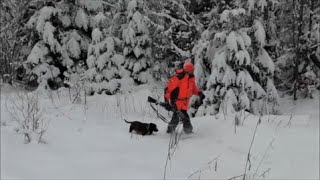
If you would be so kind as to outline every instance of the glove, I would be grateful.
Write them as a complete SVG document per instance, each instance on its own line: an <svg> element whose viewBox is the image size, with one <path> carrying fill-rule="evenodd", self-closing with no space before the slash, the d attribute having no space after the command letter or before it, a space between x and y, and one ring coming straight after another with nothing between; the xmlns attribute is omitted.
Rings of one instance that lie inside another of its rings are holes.
<svg viewBox="0 0 320 180"><path fill-rule="evenodd" d="M153 98L149 96L148 95L148 100L147 101L151 103L157 103L157 101Z"/></svg>
<svg viewBox="0 0 320 180"><path fill-rule="evenodd" d="M171 105L171 109L173 112L177 111L177 107L176 107L175 103L173 104L169 104Z"/></svg>
<svg viewBox="0 0 320 180"><path fill-rule="evenodd" d="M205 98L205 96L201 90L198 94L198 96L199 96L201 101L203 101Z"/></svg>
<svg viewBox="0 0 320 180"><path fill-rule="evenodd" d="M167 102L163 103L163 107L168 111L172 110L172 107L169 102L165 101Z"/></svg>

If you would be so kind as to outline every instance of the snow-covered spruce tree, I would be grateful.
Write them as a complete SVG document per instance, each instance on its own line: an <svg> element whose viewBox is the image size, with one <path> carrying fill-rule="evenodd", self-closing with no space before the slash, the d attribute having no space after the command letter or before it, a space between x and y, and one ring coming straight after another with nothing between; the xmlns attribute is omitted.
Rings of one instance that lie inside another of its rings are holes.
<svg viewBox="0 0 320 180"><path fill-rule="evenodd" d="M125 62L124 67L130 71L130 75L134 80L136 84L142 84L149 83L153 81L152 72L150 72L150 68L153 63L151 53L151 40L149 36L149 32L147 24L149 19L143 15L141 11L142 11L140 7L143 5L143 1L136 0L132 0L128 3L127 10L127 27L123 30L122 34L122 38L124 42L123 54L125 58Z"/></svg>
<svg viewBox="0 0 320 180"><path fill-rule="evenodd" d="M203 105L201 105L196 113L198 115L215 114L219 112L224 113L229 113L243 111L246 109L254 113L261 112L261 104L257 110L253 107L253 102L257 101L262 104L268 95L268 100L276 101L278 97L277 92L273 84L272 78L274 69L274 65L272 60L264 49L265 37L265 32L261 22L257 20L252 25L247 25L247 17L245 9L238 8L230 10L224 10L220 16L218 29L209 29L203 32L202 37L198 44L194 49L196 70L195 75L197 78L197 83L200 87L205 85L205 90L206 98ZM206 63L210 63L211 69L210 71L202 67L207 67ZM191 113L195 113L195 110L191 109ZM206 75L210 72L210 76Z"/></svg>
<svg viewBox="0 0 320 180"><path fill-rule="evenodd" d="M59 12L59 10L52 6L44 6L31 17L27 24L28 28L32 29L36 29L37 33L40 37L38 42L34 45L25 63L26 68L28 74L35 74L39 84L40 84L47 89L47 80L57 78L60 73L60 69L55 66L58 61L57 56L61 51L61 46L56 37L57 33L56 28L52 24L52 20L56 17Z"/></svg>
<svg viewBox="0 0 320 180"><path fill-rule="evenodd" d="M26 24L30 18L36 11L40 9L45 5L51 3L46 0L42 1L29 0L15 1L10 1L6 0L1 2L1 5L3 5L4 11L1 10L1 20L4 25L1 29L1 41L4 43L1 43L1 48L3 52L7 52L1 54L3 60L4 60L2 68L10 68L6 70L12 71L10 79L13 80L24 81L28 86L32 86L36 87L38 84L35 78L32 82L32 78L26 76L26 72L24 67L22 66L27 57L30 53L32 48L36 43L39 39L38 34L34 31L27 28ZM7 21L9 17L8 14L8 11L10 16L10 21ZM9 60L12 63L8 63Z"/></svg>
<svg viewBox="0 0 320 180"><path fill-rule="evenodd" d="M22 34L26 33L24 25L30 16L28 15L32 9L31 6L32 2L30 0L12 1L8 0L4 0L0 2L0 20L1 24L0 33L0 42L1 40L0 48L2 53L0 53L1 64L0 71L0 78L5 82L12 83L16 80L20 81L23 79L24 73L23 67L21 67L22 62L26 55L24 49L22 45Z"/></svg>
<svg viewBox="0 0 320 180"><path fill-rule="evenodd" d="M119 39L122 39L122 33L123 31L126 27L127 18L126 13L128 3L127 1L129 0L113 0L115 1L114 6L117 7L110 10L112 10L111 13L113 16L112 22L112 26L110 26L110 31L113 36Z"/></svg>
<svg viewBox="0 0 320 180"><path fill-rule="evenodd" d="M174 70L176 62L181 62L180 63L186 59L191 57L191 51L197 38L200 33L202 26L189 12L186 7L191 2L185 1L180 1L164 0L158 2L159 8L154 8L152 12L149 16L151 20L152 19L157 19L155 22L163 26L163 29L159 28L152 35L152 54L155 60L156 61L161 63L165 62L166 66Z"/></svg>
<svg viewBox="0 0 320 180"><path fill-rule="evenodd" d="M190 4L187 9L189 10L189 12L194 14L195 15L195 19L198 19L203 26L204 29L207 29L211 20L210 13L211 15L212 10L216 10L219 8L218 5L219 1L215 0L200 0L196 1L191 1Z"/></svg>
<svg viewBox="0 0 320 180"><path fill-rule="evenodd" d="M124 7L126 3L123 1L117 1L113 0L108 2L96 0L92 1L79 0L78 3L81 8L77 10L76 20L76 24L79 28L88 29L87 33L90 33L91 41L89 45L84 66L88 68L85 71L81 70L82 65L75 68L84 73L79 74L77 71L73 74L67 76L77 81L70 83L76 85L76 89L85 88L87 93L91 94L94 93L100 93L104 92L108 94L114 94L119 88L126 89L132 85L132 79L128 78L128 72L123 69L121 65L124 63L124 59L120 52L122 44L120 40L122 34L124 14Z"/></svg>
<svg viewBox="0 0 320 180"><path fill-rule="evenodd" d="M319 81L316 77L319 72L320 65L319 48L319 22L320 2L311 0L307 2L297 1L294 3L291 1L287 3L281 1L275 17L276 24L283 30L278 32L281 38L280 45L281 55L276 62L276 85L278 89L286 94L292 95L296 90L296 97L312 97L312 91L320 87ZM286 18L291 17L293 18Z"/></svg>
<svg viewBox="0 0 320 180"><path fill-rule="evenodd" d="M170 44L168 36L166 36L164 32L166 23L165 22L165 18L163 17L158 16L157 13L161 12L164 8L164 3L163 1L153 0L149 0L147 1L143 1L145 2L144 11L144 15L148 17L148 27L150 39L151 39L152 59L154 59L153 69L152 70L154 79L158 81L162 81L164 84L167 79L169 74L170 74L170 70L168 67L168 61L170 54L169 52Z"/></svg>
<svg viewBox="0 0 320 180"><path fill-rule="evenodd" d="M89 81L85 86L88 92L95 92L99 93L104 92L108 94L115 94L121 87L122 89L126 86L133 85L133 79L129 77L130 73L129 71L125 70L123 66L125 62L125 59L123 55L121 55L119 51L122 43L118 38L112 36L108 30L109 25L105 26L99 24L92 32L92 41L89 46L88 50L88 54L87 63L88 69L86 72L86 77ZM96 17L97 24L105 22L107 17L104 14L100 13Z"/></svg>
<svg viewBox="0 0 320 180"><path fill-rule="evenodd" d="M73 72L74 67L78 66L78 63L83 63L86 58L86 53L89 42L89 38L85 35L90 31L89 27L89 19L82 8L84 1L77 1L77 4L73 1L61 1L48 4L51 6L43 6L40 10L35 12L28 22L27 25L31 32L35 29L35 31L39 37L39 39L33 47L25 63L28 74L34 74L40 83L46 84L48 82L63 82L66 74Z"/></svg>

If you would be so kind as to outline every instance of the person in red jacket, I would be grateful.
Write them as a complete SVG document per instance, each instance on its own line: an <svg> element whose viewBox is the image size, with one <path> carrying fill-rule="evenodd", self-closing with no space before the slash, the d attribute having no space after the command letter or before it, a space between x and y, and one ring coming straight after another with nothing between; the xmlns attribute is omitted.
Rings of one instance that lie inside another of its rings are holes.
<svg viewBox="0 0 320 180"><path fill-rule="evenodd" d="M193 74L194 70L194 66L191 62L187 61L183 64L183 69L176 69L176 73L173 77L169 79L165 93L165 99L167 106L174 109L174 113L173 114L172 119L169 123L167 130L167 133L172 133L175 129L181 120L183 124L183 129L185 133L192 133L193 127L190 121L189 114L188 116L187 112L189 105L189 100L192 95L198 95L202 100L204 96L202 92L200 92L195 82L195 78Z"/></svg>

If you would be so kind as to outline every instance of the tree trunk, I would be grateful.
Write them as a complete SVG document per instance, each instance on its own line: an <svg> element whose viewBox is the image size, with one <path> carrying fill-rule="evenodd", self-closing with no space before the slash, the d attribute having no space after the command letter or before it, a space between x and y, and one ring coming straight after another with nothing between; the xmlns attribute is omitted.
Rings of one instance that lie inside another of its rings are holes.
<svg viewBox="0 0 320 180"><path fill-rule="evenodd" d="M267 5L264 10L264 18L265 22L267 22L269 18L269 1L271 0L266 0Z"/></svg>
<svg viewBox="0 0 320 180"><path fill-rule="evenodd" d="M309 33L308 35L309 39L311 35L310 31L311 33L312 27L312 20L314 12L313 13L314 9L314 0L311 0L311 4L310 9L311 13L310 11L309 22Z"/></svg>
<svg viewBox="0 0 320 180"><path fill-rule="evenodd" d="M320 61L319 57L317 57L315 53L314 53L310 55L310 59L320 70Z"/></svg>
<svg viewBox="0 0 320 180"><path fill-rule="evenodd" d="M298 34L296 52L297 50L297 56L295 60L294 75L295 80L294 89L294 100L297 100L297 86L299 82L298 77L298 70L299 62L302 56L300 48L300 39L302 35L302 28L304 23L303 22L303 11L305 0L301 0L300 3L299 21L298 28Z"/></svg>
<svg viewBox="0 0 320 180"><path fill-rule="evenodd" d="M295 26L296 21L295 14L295 6L296 0L293 0L292 15L293 22L292 23L292 41L294 48L296 47L295 32L296 27ZM296 63L297 63L297 59L295 58L293 74L294 78L294 99L296 99L296 91L297 83L297 79L296 77L297 73L295 73L295 70L297 66Z"/></svg>

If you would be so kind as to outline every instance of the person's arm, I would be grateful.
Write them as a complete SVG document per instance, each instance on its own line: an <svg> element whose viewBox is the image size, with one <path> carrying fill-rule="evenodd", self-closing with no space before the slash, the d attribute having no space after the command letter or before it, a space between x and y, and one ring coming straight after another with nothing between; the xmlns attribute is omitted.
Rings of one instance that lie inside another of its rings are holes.
<svg viewBox="0 0 320 180"><path fill-rule="evenodd" d="M167 86L167 90L165 95L165 99L169 102L170 102L170 97L173 90L178 87L179 81L177 77L173 77L175 78L171 78L168 83Z"/></svg>
<svg viewBox="0 0 320 180"><path fill-rule="evenodd" d="M200 91L199 90L195 82L195 78L192 82L193 90L193 94L198 96Z"/></svg>
<svg viewBox="0 0 320 180"><path fill-rule="evenodd" d="M198 87L196 85L195 81L193 81L193 94L197 95L198 97L199 95L201 102L204 98L205 100L205 96L202 91L200 91Z"/></svg>

